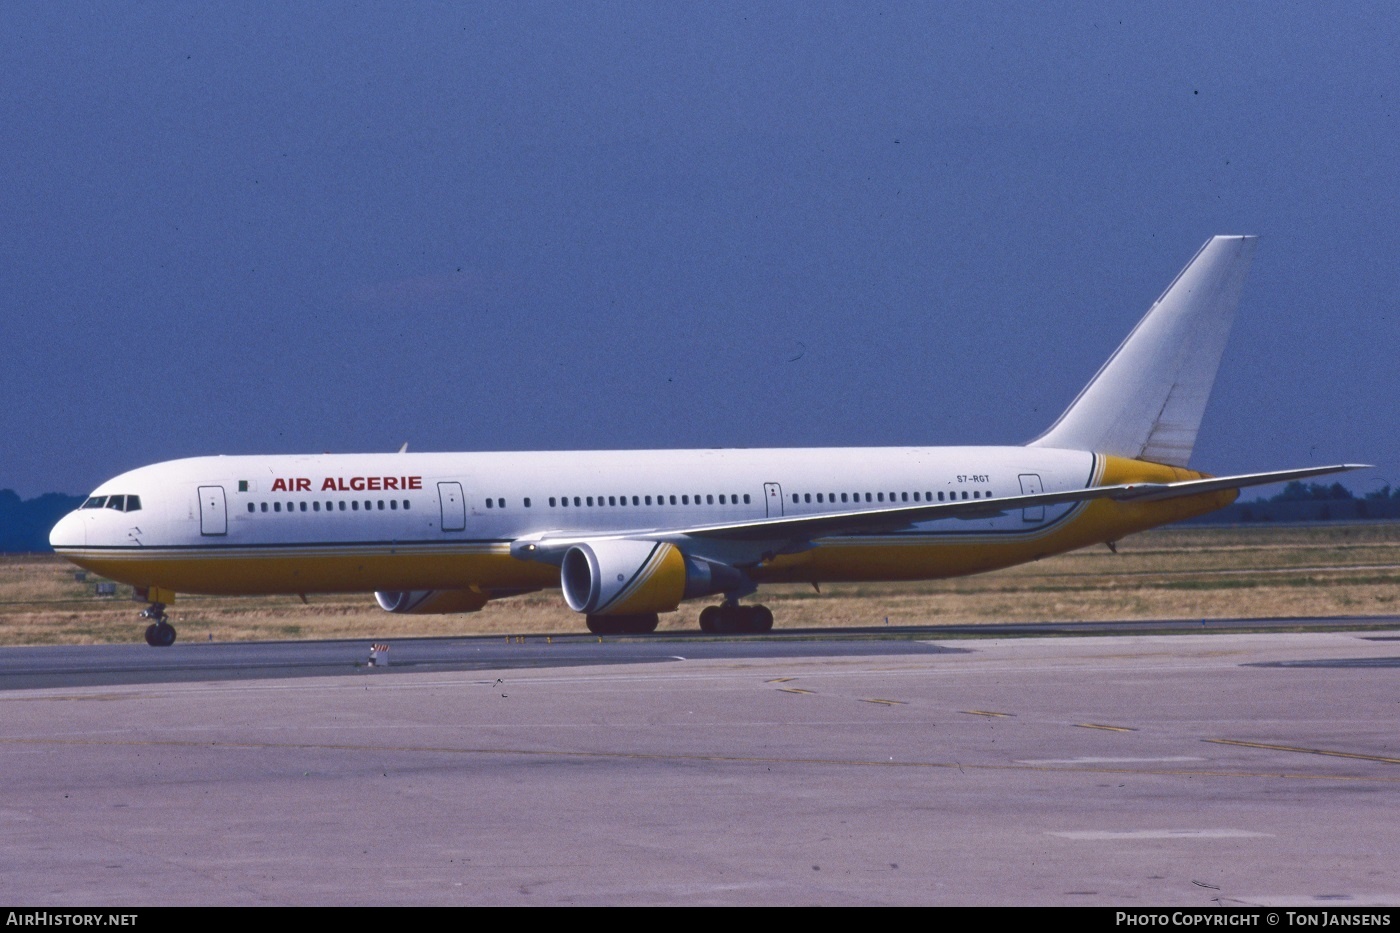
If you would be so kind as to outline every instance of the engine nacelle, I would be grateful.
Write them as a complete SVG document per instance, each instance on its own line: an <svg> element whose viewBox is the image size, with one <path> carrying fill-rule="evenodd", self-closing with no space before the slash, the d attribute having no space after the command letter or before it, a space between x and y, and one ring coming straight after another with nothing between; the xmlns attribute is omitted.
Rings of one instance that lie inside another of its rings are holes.
<svg viewBox="0 0 1400 933"><path fill-rule="evenodd" d="M591 615L622 615L674 611L685 592L686 570L684 557L675 547L665 542L625 539L610 539L582 543L569 547L561 565L561 589L568 604L574 611Z"/></svg>
<svg viewBox="0 0 1400 933"><path fill-rule="evenodd" d="M461 589L422 591L380 591L375 593L376 600L381 609L389 612L403 614L438 614L472 612L481 610L489 599L486 594L474 588Z"/></svg>
<svg viewBox="0 0 1400 933"><path fill-rule="evenodd" d="M695 598L741 587L746 581L743 575L732 567L682 555L678 549L669 543L630 539L606 539L579 543L567 549L561 565L561 589L570 609L590 615L627 615L675 611L682 599Z"/></svg>

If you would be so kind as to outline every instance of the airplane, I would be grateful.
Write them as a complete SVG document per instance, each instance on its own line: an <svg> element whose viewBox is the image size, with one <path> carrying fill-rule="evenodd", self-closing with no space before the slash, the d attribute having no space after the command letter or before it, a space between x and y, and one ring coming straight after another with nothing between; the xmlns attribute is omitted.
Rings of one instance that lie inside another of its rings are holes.
<svg viewBox="0 0 1400 933"><path fill-rule="evenodd" d="M1099 543L1224 507L1244 488L1363 468L1345 464L1215 477L1187 467L1258 238L1232 234L1209 239L1059 418L1042 435L1020 446L423 453L195 457L140 467L105 482L50 532L53 550L82 568L134 587L149 645L169 646L177 637L165 611L177 593L218 595L373 592L380 608L395 613L473 613L494 599L555 587L592 633L646 634L685 600L722 597L698 613L704 633L757 633L772 629L773 613L762 604L740 604L765 584L936 579L994 570Z"/></svg>

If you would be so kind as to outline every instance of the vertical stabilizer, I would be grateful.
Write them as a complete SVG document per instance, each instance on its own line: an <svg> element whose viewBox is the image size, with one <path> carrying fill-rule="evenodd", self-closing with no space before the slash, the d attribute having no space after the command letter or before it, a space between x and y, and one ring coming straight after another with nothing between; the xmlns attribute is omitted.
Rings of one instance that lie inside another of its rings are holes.
<svg viewBox="0 0 1400 933"><path fill-rule="evenodd" d="M1184 467L1190 458L1257 240L1255 236L1216 236L1207 241L1058 420L1029 446L1083 450Z"/></svg>

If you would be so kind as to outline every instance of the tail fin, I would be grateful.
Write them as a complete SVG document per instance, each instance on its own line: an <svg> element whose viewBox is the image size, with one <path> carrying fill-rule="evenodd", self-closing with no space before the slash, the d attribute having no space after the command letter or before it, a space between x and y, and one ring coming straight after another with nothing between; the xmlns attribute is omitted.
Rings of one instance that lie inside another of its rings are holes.
<svg viewBox="0 0 1400 933"><path fill-rule="evenodd" d="M1058 420L1029 446L1085 450L1182 467L1190 458L1257 240L1255 236L1216 236L1207 241Z"/></svg>

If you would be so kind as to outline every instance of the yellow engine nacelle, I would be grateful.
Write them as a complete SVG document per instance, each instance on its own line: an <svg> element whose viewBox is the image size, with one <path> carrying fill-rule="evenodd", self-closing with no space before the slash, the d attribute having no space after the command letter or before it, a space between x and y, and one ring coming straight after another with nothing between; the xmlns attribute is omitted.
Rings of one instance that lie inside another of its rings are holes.
<svg viewBox="0 0 1400 933"><path fill-rule="evenodd" d="M566 552L561 567L561 588L568 604L574 611L591 615L625 615L674 611L686 592L687 574L685 558L675 547L665 542L625 539L606 539L575 544Z"/></svg>

